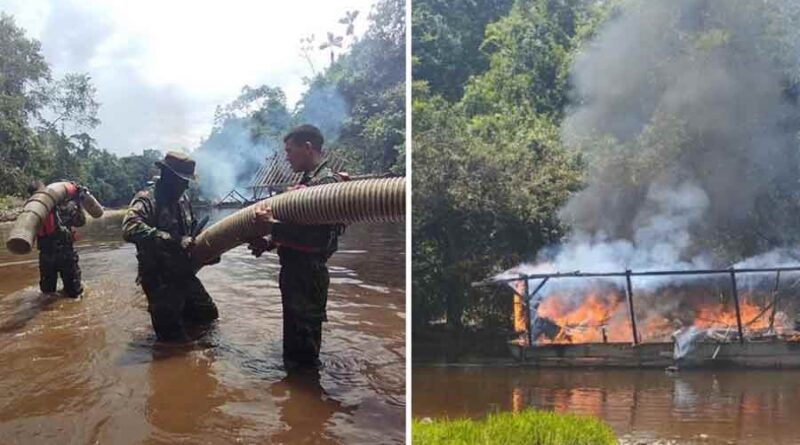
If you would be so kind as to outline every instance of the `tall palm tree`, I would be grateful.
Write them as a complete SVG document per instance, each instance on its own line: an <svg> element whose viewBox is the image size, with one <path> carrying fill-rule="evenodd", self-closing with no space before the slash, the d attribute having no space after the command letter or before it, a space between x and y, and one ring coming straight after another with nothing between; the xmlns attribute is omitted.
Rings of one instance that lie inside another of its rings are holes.
<svg viewBox="0 0 800 445"><path fill-rule="evenodd" d="M331 66L334 62L334 47L338 48L342 48L343 36L336 36L331 32L327 32L328 41L319 46L319 50L325 50L330 48Z"/></svg>
<svg viewBox="0 0 800 445"><path fill-rule="evenodd" d="M354 24L355 20L359 13L358 9L353 11L347 11L344 17L339 20L339 23L346 25L346 35L351 37L354 33Z"/></svg>

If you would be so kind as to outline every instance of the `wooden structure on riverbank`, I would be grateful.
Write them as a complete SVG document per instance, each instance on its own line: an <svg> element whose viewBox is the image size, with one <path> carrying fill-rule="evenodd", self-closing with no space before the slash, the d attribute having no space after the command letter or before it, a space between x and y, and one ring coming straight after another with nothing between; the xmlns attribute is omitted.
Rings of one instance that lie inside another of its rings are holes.
<svg viewBox="0 0 800 445"><path fill-rule="evenodd" d="M247 192L243 193L235 188L231 190L221 199L211 204L211 207L220 208L241 208L263 199L285 191L288 187L298 184L302 177L302 173L293 172L290 165L283 156L276 152L266 157L264 163L259 168L245 189L249 191L250 197L245 196ZM327 159L330 167L335 171L339 171L344 163L341 159L330 155Z"/></svg>
<svg viewBox="0 0 800 445"><path fill-rule="evenodd" d="M296 173L292 171L290 164L286 161L284 156L280 155L277 152L272 155L267 157L265 163L259 168L250 184L246 187L251 191L252 195L251 201L255 201L283 192L289 187L298 184L302 178L302 173ZM334 155L328 155L326 159L330 168L335 172L341 171L345 161Z"/></svg>
<svg viewBox="0 0 800 445"><path fill-rule="evenodd" d="M259 168L251 181L245 188L251 192L249 198L235 189L226 194L223 198L210 206L219 208L239 208L286 191L289 187L299 184L304 174L300 172L293 172L290 165L284 156L274 153L266 158L265 163ZM342 170L345 164L345 160L334 154L329 154L324 160L328 162L328 167L335 172L345 174ZM349 180L358 180L398 176L390 173L382 174L377 173L352 176L348 176Z"/></svg>

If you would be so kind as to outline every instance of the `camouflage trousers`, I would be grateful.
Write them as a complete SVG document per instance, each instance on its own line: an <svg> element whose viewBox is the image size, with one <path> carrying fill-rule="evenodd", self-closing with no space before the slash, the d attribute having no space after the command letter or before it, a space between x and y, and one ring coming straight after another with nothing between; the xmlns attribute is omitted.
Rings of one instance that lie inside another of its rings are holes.
<svg viewBox="0 0 800 445"><path fill-rule="evenodd" d="M148 302L148 309L153 327L157 337L161 341L184 341L188 339L185 329L188 325L195 325L208 324L218 318L218 309L199 279L193 275L169 279L155 274L141 276L140 281Z"/></svg>
<svg viewBox="0 0 800 445"><path fill-rule="evenodd" d="M319 365L318 357L320 352L322 336L322 322L327 321L326 310L329 282L329 276L325 261L313 259L281 258L281 266L279 284L282 296L283 322L283 356L287 365L306 366L314 367Z"/></svg>
<svg viewBox="0 0 800 445"><path fill-rule="evenodd" d="M79 257L76 251L72 248L65 248L47 252L40 251L39 257L40 279L40 288L43 293L51 293L56 291L58 277L60 276L64 286L64 290L66 295L71 298L78 298L83 291L81 280L81 271L78 263Z"/></svg>

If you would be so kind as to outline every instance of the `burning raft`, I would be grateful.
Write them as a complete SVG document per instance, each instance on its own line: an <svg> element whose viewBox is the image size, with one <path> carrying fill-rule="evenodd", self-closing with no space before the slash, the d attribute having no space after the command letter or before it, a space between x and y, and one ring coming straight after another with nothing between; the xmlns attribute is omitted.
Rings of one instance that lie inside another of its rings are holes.
<svg viewBox="0 0 800 445"><path fill-rule="evenodd" d="M800 287L800 266L768 268L597 273L518 274L513 271L480 283L475 286L509 284L515 291L513 308L515 337L509 343L512 355L523 364L535 366L632 367L654 368L695 367L800 368L800 333L791 314L797 314L800 307L797 291ZM650 284L636 294L632 284L637 278Z"/></svg>

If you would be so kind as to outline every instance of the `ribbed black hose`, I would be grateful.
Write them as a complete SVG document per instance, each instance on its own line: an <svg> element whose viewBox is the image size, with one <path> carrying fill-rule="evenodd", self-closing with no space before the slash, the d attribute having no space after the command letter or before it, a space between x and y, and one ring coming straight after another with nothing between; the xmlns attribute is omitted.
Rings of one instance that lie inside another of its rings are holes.
<svg viewBox="0 0 800 445"><path fill-rule="evenodd" d="M75 196L77 189L76 184L69 182L57 182L33 193L23 207L22 212L18 216L6 242L7 249L14 254L25 254L31 251L34 238L41 227L48 214L58 205ZM102 217L103 209L93 196L86 191L83 196L82 203L92 217L97 218Z"/></svg>
<svg viewBox="0 0 800 445"><path fill-rule="evenodd" d="M266 199L243 209L219 221L200 234L196 240L192 256L196 265L201 265L229 250L253 238L270 234L272 224L264 226L255 224L255 210L260 207L271 207L276 220L304 225L367 223L403 221L405 216L405 177L372 179L321 185L304 188Z"/></svg>

